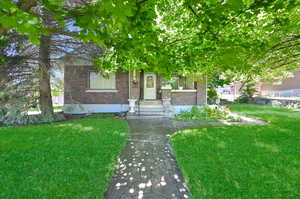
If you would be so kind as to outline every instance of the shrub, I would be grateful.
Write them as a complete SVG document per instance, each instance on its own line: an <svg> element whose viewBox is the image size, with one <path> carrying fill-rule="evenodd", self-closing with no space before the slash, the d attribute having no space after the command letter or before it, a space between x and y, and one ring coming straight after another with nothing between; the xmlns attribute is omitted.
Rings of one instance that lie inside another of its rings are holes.
<svg viewBox="0 0 300 199"><path fill-rule="evenodd" d="M279 101L277 100L275 100L271 102L273 108L274 107L281 107L282 105L283 104Z"/></svg>
<svg viewBox="0 0 300 199"><path fill-rule="evenodd" d="M249 103L252 99L256 91L256 89L254 87L255 84L252 82L247 82L245 86L240 97L239 97L235 100L239 103Z"/></svg>
<svg viewBox="0 0 300 199"><path fill-rule="evenodd" d="M300 107L300 105L297 103L288 103L290 104L286 105L286 108L291 109L299 109Z"/></svg>
<svg viewBox="0 0 300 199"><path fill-rule="evenodd" d="M220 120L225 121L238 121L241 119L237 118L236 118L230 115L230 111L228 107L224 107L215 105L211 106L207 106L202 109L196 106L195 106L189 111L183 111L178 114L174 117L175 120L188 121L193 121L197 122L202 121L216 121Z"/></svg>
<svg viewBox="0 0 300 199"><path fill-rule="evenodd" d="M218 95L216 89L212 87L209 87L207 91L207 95L208 99L207 100L208 104L215 104L217 99L218 99Z"/></svg>
<svg viewBox="0 0 300 199"><path fill-rule="evenodd" d="M181 111L179 114L175 115L174 119L176 120L189 121L194 121L201 120L206 117L205 116L203 110L202 111L199 107L195 106L189 111Z"/></svg>
<svg viewBox="0 0 300 199"><path fill-rule="evenodd" d="M62 114L48 115L43 115L39 114L35 115L29 115L28 116L27 111L22 110L19 106L13 106L8 109L1 108L0 111L0 124L5 125L22 125L35 124L46 123L65 120L64 116Z"/></svg>
<svg viewBox="0 0 300 199"><path fill-rule="evenodd" d="M237 121L240 119L234 117L230 115L230 110L228 106L220 106L215 105L211 106L206 106L205 109L205 113L206 113L208 117L218 119L216 120L231 121Z"/></svg>

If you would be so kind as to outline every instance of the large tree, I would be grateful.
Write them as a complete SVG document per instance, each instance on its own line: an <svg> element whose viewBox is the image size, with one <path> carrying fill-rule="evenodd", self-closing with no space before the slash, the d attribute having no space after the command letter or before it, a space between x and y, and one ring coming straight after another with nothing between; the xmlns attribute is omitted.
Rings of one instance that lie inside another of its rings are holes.
<svg viewBox="0 0 300 199"><path fill-rule="evenodd" d="M53 110L51 98L50 77L51 64L50 59L51 50L50 52L51 39L54 34L58 34L81 39L83 41L92 41L103 47L115 40L124 39L128 38L129 32L137 27L144 27L149 25L149 23L144 23L145 20L150 20L155 18L154 8L154 4L145 0L137 1L93 1L85 0L79 1L65 0L51 0L47 1L43 0L22 0L18 1L4 0L0 2L0 11L1 15L0 22L0 34L3 34L11 29L15 29L22 34L28 35L32 42L39 45L39 69L40 73L39 78L40 108L43 115L53 115ZM146 2L147 6L143 7Z"/></svg>
<svg viewBox="0 0 300 199"><path fill-rule="evenodd" d="M0 4L1 8L0 33L10 29L14 29L29 36L32 41L40 44L40 62L41 74L41 92L42 110L46 113L51 111L48 71L49 65L49 43L51 35L56 34L79 38L83 41L93 41L107 50L93 62L97 66L112 70L119 68L126 70L149 70L170 75L174 73L185 75L209 76L216 74L235 74L246 80L259 76L269 76L299 67L299 35L300 25L299 0L181 0L177 1L171 0L160 1L156 0L137 0L133 1L117 0L92 1L84 0L75 1L49 0L23 0L18 1L2 0Z"/></svg>
<svg viewBox="0 0 300 199"><path fill-rule="evenodd" d="M28 109L36 107L38 86L36 85L37 81L36 73L37 71L36 62L35 58L37 53L28 40L25 36L21 36L13 31L2 36L5 38L1 43L0 50L3 60L0 66L0 123L13 124L20 123L20 119Z"/></svg>
<svg viewBox="0 0 300 199"><path fill-rule="evenodd" d="M274 0L270 1L250 0L208 0L204 1L183 0L179 1L167 0L156 2L156 23L151 30L137 29L129 40L123 40L112 46L107 53L99 58L98 65L110 67L121 67L125 69L132 68L150 70L165 73L179 73L186 75L201 73L209 76L215 73L237 74L244 79L274 74L279 74L283 71L299 68L299 56L300 16L299 12L300 2L295 0Z"/></svg>

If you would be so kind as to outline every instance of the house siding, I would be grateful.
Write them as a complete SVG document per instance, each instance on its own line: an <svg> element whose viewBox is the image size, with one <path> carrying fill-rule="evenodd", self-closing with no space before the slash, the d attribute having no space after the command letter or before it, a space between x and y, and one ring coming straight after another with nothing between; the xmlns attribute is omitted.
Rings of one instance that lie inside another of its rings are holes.
<svg viewBox="0 0 300 199"><path fill-rule="evenodd" d="M94 69L92 66L65 66L64 76L65 86L65 94L64 96L65 104L128 104L129 93L128 76L128 72L122 72L120 71L116 72L116 86L117 92L86 92L89 88L88 87L88 72Z"/></svg>

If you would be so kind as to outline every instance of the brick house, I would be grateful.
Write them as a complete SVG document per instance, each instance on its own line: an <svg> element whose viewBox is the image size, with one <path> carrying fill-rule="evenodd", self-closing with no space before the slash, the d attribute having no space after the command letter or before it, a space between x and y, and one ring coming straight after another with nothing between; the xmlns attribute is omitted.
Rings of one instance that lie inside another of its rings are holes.
<svg viewBox="0 0 300 199"><path fill-rule="evenodd" d="M282 82L278 83L261 83L259 89L258 88L260 96L277 97L300 97L300 70L296 70L298 71L293 71L293 76L283 80Z"/></svg>
<svg viewBox="0 0 300 199"><path fill-rule="evenodd" d="M94 71L90 63L74 60L70 62L65 62L64 71L64 83L65 87L64 98L64 109L65 113L77 114L86 113L117 112L129 112L129 115L136 115L169 116L178 113L182 110L188 110L195 106L202 106L206 104L206 83L197 82L191 79L183 77L176 77L172 78L172 82L165 82L163 76L152 72L138 71L125 72L120 70L114 73L111 73L105 77Z"/></svg>

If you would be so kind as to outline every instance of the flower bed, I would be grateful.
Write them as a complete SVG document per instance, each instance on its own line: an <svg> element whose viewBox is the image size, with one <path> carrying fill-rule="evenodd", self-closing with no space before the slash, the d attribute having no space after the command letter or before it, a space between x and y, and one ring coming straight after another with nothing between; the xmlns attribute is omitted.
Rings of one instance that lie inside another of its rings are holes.
<svg viewBox="0 0 300 199"><path fill-rule="evenodd" d="M237 121L241 121L241 119L237 117L232 115L231 112L230 108L228 106L208 105L210 106L200 107L195 106L189 111L183 111L179 114L175 115L173 119L176 120L192 122L207 122L226 121L231 121L229 122Z"/></svg>

